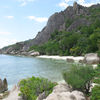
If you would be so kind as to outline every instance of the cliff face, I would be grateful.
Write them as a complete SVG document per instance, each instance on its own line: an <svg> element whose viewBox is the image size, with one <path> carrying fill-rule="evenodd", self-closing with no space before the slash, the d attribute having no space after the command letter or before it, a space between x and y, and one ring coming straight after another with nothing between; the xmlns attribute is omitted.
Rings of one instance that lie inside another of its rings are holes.
<svg viewBox="0 0 100 100"><path fill-rule="evenodd" d="M38 34L35 39L34 39L32 43L36 45L39 45L44 43L47 42L50 37L51 34L56 30L60 31L63 30L71 31L75 29L80 25L90 25L91 22L87 20L84 18L77 18L81 15L85 16L89 16L90 15L89 10L89 8L85 7L84 7L80 5L75 2L73 5L73 7L71 7L71 6L66 9L63 11L62 12L53 14L49 19L45 28L40 32ZM74 20L72 24L67 28L65 26L65 20L67 19ZM100 8L100 5L99 6Z"/></svg>
<svg viewBox="0 0 100 100"><path fill-rule="evenodd" d="M62 12L60 13L56 13L49 18L47 25L41 32L39 32L35 39L34 38L33 44L37 44L35 45L41 44L47 41L48 41L49 37L50 39L50 34L56 30L60 29L61 25L63 25L64 21L64 13Z"/></svg>
<svg viewBox="0 0 100 100"><path fill-rule="evenodd" d="M75 2L74 2L73 6L70 6L63 11L62 11L58 13L53 14L49 19L46 26L44 27L42 31L37 34L36 38L34 38L34 39L23 42L18 43L12 46L10 46L3 48L3 51L7 51L10 47L10 50L15 50L17 46L17 50L23 51L27 51L28 50L30 46L36 45L40 45L46 42L50 39L51 34L56 30L61 31L63 30L68 31L72 31L77 29L78 27L83 25L88 26L93 23L92 22L90 19L89 21L87 17L91 16L91 9L100 8L100 4L94 5L88 8L86 7L84 7L80 5ZM67 22L69 25L66 26ZM70 20L70 24L69 23Z"/></svg>
<svg viewBox="0 0 100 100"><path fill-rule="evenodd" d="M45 28L40 32L38 34L34 40L33 39L33 44L37 45L42 44L46 42L47 42L50 37L51 34L56 30L60 31L62 30L66 30L70 31L74 29L78 26L82 24L89 25L90 23L90 22L84 19L79 19L75 21L73 21L72 25L68 28L66 29L65 25L65 21L66 19L70 19L72 20L76 19L77 16L83 15L87 16L85 15L89 15L88 10L88 8L84 7L80 5L79 5L75 2L73 5L73 7L69 7L63 11L62 12L53 14L49 19Z"/></svg>

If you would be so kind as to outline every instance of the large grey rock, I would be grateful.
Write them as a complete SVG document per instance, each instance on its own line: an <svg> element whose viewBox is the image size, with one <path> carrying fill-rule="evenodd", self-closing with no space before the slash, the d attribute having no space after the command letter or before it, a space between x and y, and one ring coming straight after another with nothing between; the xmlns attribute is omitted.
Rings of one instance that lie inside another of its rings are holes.
<svg viewBox="0 0 100 100"><path fill-rule="evenodd" d="M31 56L39 56L41 54L38 52L34 52L29 55Z"/></svg>
<svg viewBox="0 0 100 100"><path fill-rule="evenodd" d="M31 56L39 56L41 54L37 51L32 50L28 52L28 55Z"/></svg>
<svg viewBox="0 0 100 100"><path fill-rule="evenodd" d="M3 91L7 91L8 89L8 84L6 78L3 80Z"/></svg>
<svg viewBox="0 0 100 100"><path fill-rule="evenodd" d="M45 99L43 100L86 100L84 94L82 92L78 91L72 91L72 90L68 85L64 83L65 84L60 84L55 87L54 88L53 92Z"/></svg>
<svg viewBox="0 0 100 100"><path fill-rule="evenodd" d="M90 64L99 64L100 62L100 58L99 58L97 53L88 53L90 54L86 54L83 61L85 62L83 63Z"/></svg>
<svg viewBox="0 0 100 100"><path fill-rule="evenodd" d="M28 52L22 52L19 54L27 56L28 54Z"/></svg>
<svg viewBox="0 0 100 100"><path fill-rule="evenodd" d="M0 93L4 92L8 90L8 86L6 78L2 81L0 78Z"/></svg>

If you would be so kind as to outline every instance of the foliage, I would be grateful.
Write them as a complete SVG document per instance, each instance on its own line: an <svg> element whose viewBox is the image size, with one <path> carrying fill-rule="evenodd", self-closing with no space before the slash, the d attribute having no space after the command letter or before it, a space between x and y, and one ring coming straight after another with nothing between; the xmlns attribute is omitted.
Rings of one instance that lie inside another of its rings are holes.
<svg viewBox="0 0 100 100"><path fill-rule="evenodd" d="M73 66L72 67L70 70L63 73L63 77L66 82L73 87L74 90L78 90L83 92L88 95L89 94L89 90L91 85L91 80L93 79L94 75L94 71L92 67L90 66L84 66L78 65L80 66L75 65Z"/></svg>
<svg viewBox="0 0 100 100"><path fill-rule="evenodd" d="M65 26L66 26L67 29L73 22L73 20L71 19L66 19L65 23L66 22Z"/></svg>
<svg viewBox="0 0 100 100"><path fill-rule="evenodd" d="M95 86L92 90L92 95L91 93L92 97L91 95L91 100L100 100L100 86Z"/></svg>
<svg viewBox="0 0 100 100"><path fill-rule="evenodd" d="M27 99L28 100L36 100L36 99L39 95L40 94L44 92L46 93L46 95L50 94L52 92L53 88L56 84L57 83L53 83L47 80L48 79L41 78L37 78L34 77L30 78L21 80L20 84L20 88L21 94L20 94L22 97Z"/></svg>
<svg viewBox="0 0 100 100"><path fill-rule="evenodd" d="M98 51L97 51L99 58L100 56L100 50Z"/></svg>
<svg viewBox="0 0 100 100"><path fill-rule="evenodd" d="M44 44L38 46L34 46L30 47L30 50L33 50L34 49L40 52L40 54L55 55L59 55L64 56L71 55L78 56L83 55L90 52L98 52L99 55L100 53L99 54L100 48L100 16L99 18L100 14L100 8L90 8L92 7L89 8L90 16L84 15L77 16L74 18L73 19L69 18L65 18L65 25L66 29L61 31L55 30L51 35L51 39L50 37L49 41ZM87 19L93 24L87 25L81 25L69 32L67 30L69 26L70 28L70 25L76 20L80 18L80 19L83 18Z"/></svg>
<svg viewBox="0 0 100 100"><path fill-rule="evenodd" d="M94 51L99 49L98 46L98 41L100 41L100 28L98 28L92 33L94 34L90 35L89 40L90 38L91 46L91 50Z"/></svg>
<svg viewBox="0 0 100 100"><path fill-rule="evenodd" d="M94 81L93 82L97 84L99 85L97 85L92 89L91 96L91 100L100 100L100 63L97 68L95 70L95 77L96 77Z"/></svg>
<svg viewBox="0 0 100 100"><path fill-rule="evenodd" d="M36 46L34 46L30 47L30 50L34 50L33 49L38 51L41 53L39 54L54 55L71 55L78 56L86 54L84 53L93 52L98 52L100 49L100 28L99 24L100 26L100 20L99 22L97 18L97 20L93 22L95 23L89 26L79 26L81 27L77 29L81 31L80 32L72 31L73 32L61 31L60 32L56 30L55 32L51 34L51 37L49 41L42 45Z"/></svg>

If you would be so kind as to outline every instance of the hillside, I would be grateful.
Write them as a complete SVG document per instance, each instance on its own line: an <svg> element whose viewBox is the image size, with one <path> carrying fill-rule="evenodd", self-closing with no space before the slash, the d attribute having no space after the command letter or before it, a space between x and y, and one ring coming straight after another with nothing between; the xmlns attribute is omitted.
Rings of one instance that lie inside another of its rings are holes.
<svg viewBox="0 0 100 100"><path fill-rule="evenodd" d="M100 48L100 4L97 4L90 7L84 7L80 5L75 2L73 5L74 6L70 6L63 11L53 14L49 19L47 23L46 27L44 27L42 31L38 33L36 37L34 39L23 42L17 43L13 45L6 47L3 48L2 51L3 52L9 53L13 51L16 52L21 52L26 51L33 50L33 49L40 52L41 54L56 55L82 55L89 52L99 52Z"/></svg>

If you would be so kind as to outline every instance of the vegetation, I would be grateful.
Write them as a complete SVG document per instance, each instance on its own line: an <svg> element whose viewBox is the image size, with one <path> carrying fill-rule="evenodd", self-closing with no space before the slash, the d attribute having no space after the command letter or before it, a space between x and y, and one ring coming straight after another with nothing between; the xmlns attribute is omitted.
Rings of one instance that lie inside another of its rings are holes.
<svg viewBox="0 0 100 100"><path fill-rule="evenodd" d="M83 92L87 95L89 95L90 85L91 87L91 81L94 77L94 73L95 73L94 69L90 66L83 66L79 65L77 66L76 65L72 66L72 68L70 70L63 73L63 77L66 82L70 85L71 85L74 90L78 90Z"/></svg>
<svg viewBox="0 0 100 100"><path fill-rule="evenodd" d="M60 32L56 30L55 32L51 34L51 36L50 40L46 43L42 45L38 46L34 46L30 47L30 50L33 50L34 49L40 52L40 54L53 55L73 55L75 56L80 55L78 56L83 55L86 53L94 52L98 52L99 55L100 49L100 19L97 18L90 26L80 26L76 29L78 30L74 30L70 32L64 31L66 30L60 31ZM69 19L70 23L72 22Z"/></svg>
<svg viewBox="0 0 100 100"><path fill-rule="evenodd" d="M91 99L92 100L100 100L100 63L96 69L91 68L93 67L91 66L80 66L82 65L76 66L77 65L72 66L72 68L68 71L63 73L63 77L66 82L70 85L71 85L74 90L78 90L83 92L84 93L88 96L89 95ZM93 86L95 87L93 88L91 93L89 92L90 88L92 82L98 85Z"/></svg>
<svg viewBox="0 0 100 100"><path fill-rule="evenodd" d="M74 21L71 19L66 19L65 23L66 22L65 26L66 26L67 29L72 23Z"/></svg>
<svg viewBox="0 0 100 100"><path fill-rule="evenodd" d="M100 100L100 65L98 65L98 67L95 71L95 77L96 77L94 81L94 83L99 84L95 86L92 90L91 96L91 100Z"/></svg>
<svg viewBox="0 0 100 100"><path fill-rule="evenodd" d="M46 95L47 97L49 93L50 94L52 92L53 88L56 84L57 83L53 83L47 80L48 79L41 78L37 78L34 77L30 78L21 80L20 84L20 88L21 94L20 95L26 100L26 99L29 100L36 100L36 99L39 95L40 94L44 92L46 93Z"/></svg>
<svg viewBox="0 0 100 100"><path fill-rule="evenodd" d="M100 86L95 86L92 90L92 95L91 100L100 100Z"/></svg>

